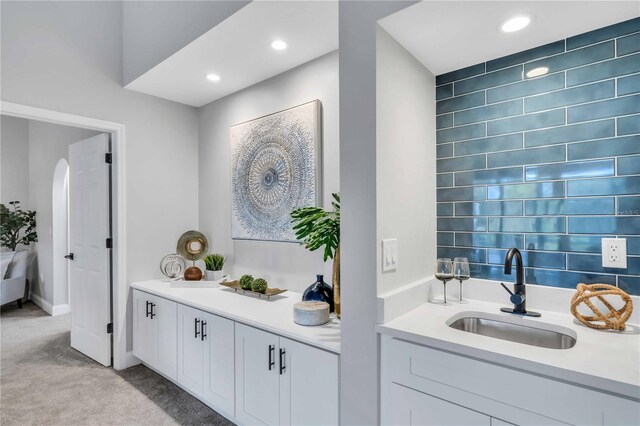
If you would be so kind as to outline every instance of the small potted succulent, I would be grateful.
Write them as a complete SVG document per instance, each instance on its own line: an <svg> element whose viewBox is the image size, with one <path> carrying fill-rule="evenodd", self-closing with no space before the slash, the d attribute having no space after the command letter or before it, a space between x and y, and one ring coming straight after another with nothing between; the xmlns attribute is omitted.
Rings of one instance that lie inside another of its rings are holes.
<svg viewBox="0 0 640 426"><path fill-rule="evenodd" d="M205 273L205 279L208 281L219 281L224 277L224 273L223 268L226 259L223 255L216 253L205 255L204 260L206 268Z"/></svg>

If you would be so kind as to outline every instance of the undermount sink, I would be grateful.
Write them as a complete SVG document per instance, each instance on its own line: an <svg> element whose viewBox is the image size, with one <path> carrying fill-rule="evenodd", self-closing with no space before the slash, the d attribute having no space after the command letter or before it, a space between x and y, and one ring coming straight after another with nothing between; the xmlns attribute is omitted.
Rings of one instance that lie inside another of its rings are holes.
<svg viewBox="0 0 640 426"><path fill-rule="evenodd" d="M567 328L520 317L509 318L502 315L479 312L463 312L453 316L447 321L447 325L452 328L466 332L509 341L540 347L552 349L569 349L576 345L577 337L575 332Z"/></svg>

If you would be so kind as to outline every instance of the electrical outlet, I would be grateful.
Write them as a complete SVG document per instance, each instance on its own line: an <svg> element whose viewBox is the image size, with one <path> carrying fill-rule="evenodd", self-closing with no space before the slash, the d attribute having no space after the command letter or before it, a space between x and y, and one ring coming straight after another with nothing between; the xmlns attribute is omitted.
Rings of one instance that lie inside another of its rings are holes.
<svg viewBox="0 0 640 426"><path fill-rule="evenodd" d="M382 241L382 272L392 271L397 269L398 253L398 243L397 239L386 239Z"/></svg>
<svg viewBox="0 0 640 426"><path fill-rule="evenodd" d="M626 239L622 238L602 238L602 266L608 268L616 268L627 269L627 250Z"/></svg>

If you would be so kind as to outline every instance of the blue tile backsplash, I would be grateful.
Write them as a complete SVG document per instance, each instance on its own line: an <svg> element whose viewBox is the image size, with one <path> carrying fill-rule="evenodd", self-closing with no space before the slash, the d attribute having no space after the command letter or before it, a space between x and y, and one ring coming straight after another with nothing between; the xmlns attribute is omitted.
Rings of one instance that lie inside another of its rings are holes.
<svg viewBox="0 0 640 426"><path fill-rule="evenodd" d="M613 284L634 295L640 294L640 17L607 27L445 74L436 77L436 104L438 255L448 257L464 256L470 259L473 277L512 281L514 277L504 275L501 266L507 248L518 247L523 251L526 283L574 289L579 282ZM628 269L603 268L601 262L601 238L627 237ZM548 74L538 78L526 78L527 71L543 66L549 68Z"/></svg>

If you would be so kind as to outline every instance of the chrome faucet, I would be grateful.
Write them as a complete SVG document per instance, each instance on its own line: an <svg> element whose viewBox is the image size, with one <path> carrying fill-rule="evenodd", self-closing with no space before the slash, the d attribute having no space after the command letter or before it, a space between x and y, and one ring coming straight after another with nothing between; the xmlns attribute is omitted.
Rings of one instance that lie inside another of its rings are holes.
<svg viewBox="0 0 640 426"><path fill-rule="evenodd" d="M516 261L516 281L513 292L502 282L501 285L510 295L510 300L514 306L513 308L501 308L502 312L510 313L527 316L540 317L540 313L528 311L526 309L526 286L523 279L524 273L523 262L521 252L516 248L512 248L506 253L504 268L504 273L511 275L513 258L515 257Z"/></svg>

